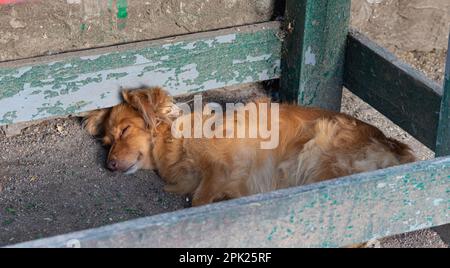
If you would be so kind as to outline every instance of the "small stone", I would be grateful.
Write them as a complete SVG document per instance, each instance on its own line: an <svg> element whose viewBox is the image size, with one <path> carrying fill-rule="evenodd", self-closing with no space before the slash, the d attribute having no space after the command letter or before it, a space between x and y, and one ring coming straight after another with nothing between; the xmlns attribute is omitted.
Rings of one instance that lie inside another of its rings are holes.
<svg viewBox="0 0 450 268"><path fill-rule="evenodd" d="M23 130L26 126L23 125L19 123L20 124L16 124L4 126L2 127L2 131L6 137L11 137L16 136L21 134L22 128Z"/></svg>
<svg viewBox="0 0 450 268"><path fill-rule="evenodd" d="M25 28L26 26L27 25L23 22L19 21L15 18L12 18L9 22L10 26L15 29L21 28Z"/></svg>
<svg viewBox="0 0 450 268"><path fill-rule="evenodd" d="M381 244L379 240L375 239L373 239L369 240L366 244L366 247L369 248L381 248Z"/></svg>
<svg viewBox="0 0 450 268"><path fill-rule="evenodd" d="M58 132L58 133L62 133L64 129L65 128L61 125L59 123L56 127L56 128Z"/></svg>

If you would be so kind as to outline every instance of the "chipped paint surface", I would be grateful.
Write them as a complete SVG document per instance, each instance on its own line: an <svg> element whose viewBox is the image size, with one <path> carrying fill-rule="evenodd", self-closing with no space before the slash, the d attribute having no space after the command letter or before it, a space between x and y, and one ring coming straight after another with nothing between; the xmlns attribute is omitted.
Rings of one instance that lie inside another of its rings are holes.
<svg viewBox="0 0 450 268"><path fill-rule="evenodd" d="M350 0L308 0L302 1L286 0L286 9L285 27L288 31L283 47L283 52L281 86L281 99L289 101L294 101L302 105L318 107L339 111L342 92L345 51L350 14Z"/></svg>
<svg viewBox="0 0 450 268"><path fill-rule="evenodd" d="M308 65L313 65L313 67L316 63L316 55L313 53L312 52L311 46L309 46L305 54L305 64Z"/></svg>
<svg viewBox="0 0 450 268"><path fill-rule="evenodd" d="M127 12L128 5L127 0L117 0L116 5L118 10L117 14L117 18L120 19L126 19L128 16L128 10Z"/></svg>
<svg viewBox="0 0 450 268"><path fill-rule="evenodd" d="M335 180L277 191L213 204L139 219L93 229L17 245L19 247L64 247L67 241L78 238L82 247L249 247L333 247L349 245L387 236L431 227L450 222L450 157L447 157L349 176ZM423 189L417 188L420 183L424 185Z"/></svg>
<svg viewBox="0 0 450 268"><path fill-rule="evenodd" d="M449 37L449 41L446 64L446 70L444 79L443 94L442 102L441 102L439 122L437 134L436 151L436 155L441 156L450 155L450 35Z"/></svg>
<svg viewBox="0 0 450 268"><path fill-rule="evenodd" d="M48 117L49 116L80 112L114 105L120 102L119 88L136 88L143 85L152 86L164 86L174 95L190 92L196 92L241 83L266 80L279 77L279 73L281 42L276 36L279 23L265 23L259 26L241 27L240 33L232 34L222 31L215 31L197 38L193 35L177 38L175 42L164 41L150 42L144 48L105 53L93 54L88 56L72 57L40 64L32 64L19 67L0 67L0 125Z"/></svg>

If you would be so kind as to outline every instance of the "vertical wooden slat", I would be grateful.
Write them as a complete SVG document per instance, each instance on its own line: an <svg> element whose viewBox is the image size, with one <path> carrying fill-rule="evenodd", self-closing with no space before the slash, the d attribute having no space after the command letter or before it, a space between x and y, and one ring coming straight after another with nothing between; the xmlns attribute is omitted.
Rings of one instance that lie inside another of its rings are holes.
<svg viewBox="0 0 450 268"><path fill-rule="evenodd" d="M340 109L343 79L343 69L346 40L348 29L350 9L350 0L286 0L285 30L286 34L282 52L282 61L281 65L282 71L280 97L285 101L294 101L302 105L319 107L336 110Z"/></svg>
<svg viewBox="0 0 450 268"><path fill-rule="evenodd" d="M447 55L446 66L446 70L444 78L444 90L441 105L440 115L437 135L436 150L436 156L450 155L450 52L448 49ZM449 44L448 48L450 48L450 35L449 38Z"/></svg>
<svg viewBox="0 0 450 268"><path fill-rule="evenodd" d="M444 78L443 95L442 97L440 113L437 131L436 149L435 152L437 157L440 156L450 155L450 34L449 37L449 43L447 52L446 69ZM438 227L433 228L444 242L450 243L450 224L446 224Z"/></svg>

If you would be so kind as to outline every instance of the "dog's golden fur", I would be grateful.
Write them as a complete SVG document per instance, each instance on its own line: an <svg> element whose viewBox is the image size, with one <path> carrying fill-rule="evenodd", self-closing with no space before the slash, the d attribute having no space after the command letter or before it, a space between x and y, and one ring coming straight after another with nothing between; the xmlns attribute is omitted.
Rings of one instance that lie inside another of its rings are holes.
<svg viewBox="0 0 450 268"><path fill-rule="evenodd" d="M281 104L279 110L279 146L269 150L259 149L261 139L199 138L174 138L171 133L171 124L175 117L173 100L161 87L123 92L124 103L111 108L94 111L84 120L86 130L93 135L102 135L104 143L111 146L108 158L108 168L124 172L133 172L139 169L152 169L157 171L166 183L166 190L173 192L192 195L192 204L196 206L220 200L229 199L272 190L317 182L351 174L383 168L413 161L414 157L407 145L387 137L375 127L344 114L286 104Z"/></svg>

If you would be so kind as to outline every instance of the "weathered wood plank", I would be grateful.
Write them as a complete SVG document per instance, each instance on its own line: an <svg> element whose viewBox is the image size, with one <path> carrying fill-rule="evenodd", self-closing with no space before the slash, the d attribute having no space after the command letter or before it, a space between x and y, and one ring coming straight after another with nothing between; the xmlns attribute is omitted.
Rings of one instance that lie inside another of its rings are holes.
<svg viewBox="0 0 450 268"><path fill-rule="evenodd" d="M148 85L156 85L165 86L173 95L211 89L236 84L266 80L279 77L280 63L281 41L278 36L279 22L269 22L260 24L164 39L72 53L66 53L54 56L34 58L30 60L0 63L0 125L85 111L115 105L120 101L118 93L121 87L132 88Z"/></svg>
<svg viewBox="0 0 450 268"><path fill-rule="evenodd" d="M430 227L450 222L450 157L447 157L365 173L307 186L282 190L214 204L125 222L103 227L15 245L15 247L61 247L78 244L82 247L336 247Z"/></svg>
<svg viewBox="0 0 450 268"><path fill-rule="evenodd" d="M447 54L446 66L446 70L444 78L444 89L440 113L438 129L437 134L436 151L436 155L439 156L450 155L450 35L449 38L449 42Z"/></svg>
<svg viewBox="0 0 450 268"><path fill-rule="evenodd" d="M441 86L430 80L410 66L401 61L391 53L376 44L361 34L352 30L349 34L345 65L344 85L350 90L412 135L431 149L435 150L438 121L441 102L442 90Z"/></svg>
<svg viewBox="0 0 450 268"><path fill-rule="evenodd" d="M282 63L281 88L280 95L283 100L294 101L306 106L313 106L335 110L339 110L342 92L344 59L350 12L350 0L286 0L286 7L285 26L286 36L282 51Z"/></svg>

